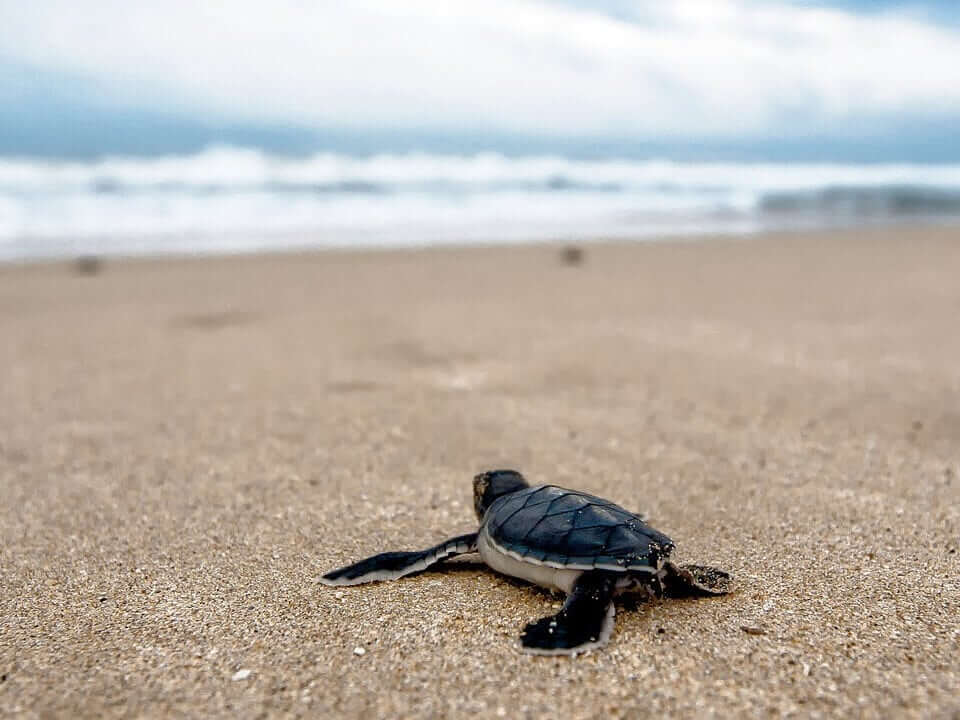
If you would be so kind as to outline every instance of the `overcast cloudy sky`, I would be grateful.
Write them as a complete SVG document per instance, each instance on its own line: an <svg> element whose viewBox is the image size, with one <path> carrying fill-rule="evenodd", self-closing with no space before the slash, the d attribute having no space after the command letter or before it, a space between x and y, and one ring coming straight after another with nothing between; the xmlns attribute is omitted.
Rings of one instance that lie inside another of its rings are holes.
<svg viewBox="0 0 960 720"><path fill-rule="evenodd" d="M791 148L800 155L867 153L862 159L960 160L960 22L956 2L786 2L771 0L484 0L217 1L0 0L0 154L79 154L180 151L217 140L296 150L333 144L348 150L499 146L507 150L605 147L682 153L747 153L753 148Z"/></svg>

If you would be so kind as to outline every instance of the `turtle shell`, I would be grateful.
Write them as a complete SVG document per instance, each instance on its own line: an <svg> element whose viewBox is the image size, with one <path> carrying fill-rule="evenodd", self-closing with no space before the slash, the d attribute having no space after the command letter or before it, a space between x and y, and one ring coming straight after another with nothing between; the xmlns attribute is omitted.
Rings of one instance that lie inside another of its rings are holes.
<svg viewBox="0 0 960 720"><path fill-rule="evenodd" d="M641 517L605 499L573 490L548 485L528 488L505 495L492 503L484 517L482 529L499 549L520 560L560 568L585 569L600 568L618 571L656 571L675 546L671 539L646 524Z"/></svg>

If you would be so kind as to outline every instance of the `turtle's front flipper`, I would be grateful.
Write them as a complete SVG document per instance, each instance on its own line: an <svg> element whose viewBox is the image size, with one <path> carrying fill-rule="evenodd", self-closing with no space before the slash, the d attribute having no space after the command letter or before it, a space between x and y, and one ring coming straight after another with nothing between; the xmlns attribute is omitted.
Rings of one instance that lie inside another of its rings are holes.
<svg viewBox="0 0 960 720"><path fill-rule="evenodd" d="M678 566L668 561L663 566L665 573L663 580L664 593L670 597L716 596L728 593L732 587L732 579L729 574L721 570L707 566L691 565Z"/></svg>
<svg viewBox="0 0 960 720"><path fill-rule="evenodd" d="M617 577L616 573L600 570L590 570L580 575L560 612L527 625L521 637L521 650L527 653L543 655L572 655L604 646L612 633L614 625L614 609L613 598Z"/></svg>
<svg viewBox="0 0 960 720"><path fill-rule="evenodd" d="M477 548L477 533L471 533L446 540L438 545L421 551L405 552L386 552L330 572L321 577L320 582L329 586L355 585L377 581L393 580L422 570L444 559L461 554L475 552Z"/></svg>

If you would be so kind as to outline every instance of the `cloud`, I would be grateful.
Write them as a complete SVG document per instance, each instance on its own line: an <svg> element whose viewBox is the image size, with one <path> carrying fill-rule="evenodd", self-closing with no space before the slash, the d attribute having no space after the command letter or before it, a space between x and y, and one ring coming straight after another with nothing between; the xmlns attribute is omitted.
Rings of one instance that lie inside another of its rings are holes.
<svg viewBox="0 0 960 720"><path fill-rule="evenodd" d="M858 14L820 7L747 0L636 0L627 16L574 5L530 0L349 0L263 0L166 0L162 3L59 0L0 0L0 58L44 70L73 73L103 101L131 107L181 111L224 119L335 128L473 130L561 135L640 137L738 137L785 132L799 134L849 125L861 118L903 118L960 114L960 27L937 27L919 18L893 13Z"/></svg>

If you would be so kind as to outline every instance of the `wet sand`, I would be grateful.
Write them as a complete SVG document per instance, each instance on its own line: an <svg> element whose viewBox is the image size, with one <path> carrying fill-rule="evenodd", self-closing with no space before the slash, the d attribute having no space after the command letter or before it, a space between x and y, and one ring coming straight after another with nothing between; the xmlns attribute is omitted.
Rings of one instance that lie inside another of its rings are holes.
<svg viewBox="0 0 960 720"><path fill-rule="evenodd" d="M955 717L960 700L960 230L898 229L656 244L586 245L582 264L565 264L557 247L299 254L191 260L109 261L86 273L62 264L0 268L0 715L127 716L535 717L796 715ZM515 641L524 623L553 611L558 599L470 564L389 584L327 589L316 580L326 570L384 549L418 548L474 528L469 478L492 466L518 467L532 480L582 488L641 512L677 542L676 560L718 565L736 575L737 591L726 598L620 604L610 646L576 659L522 656Z"/></svg>

